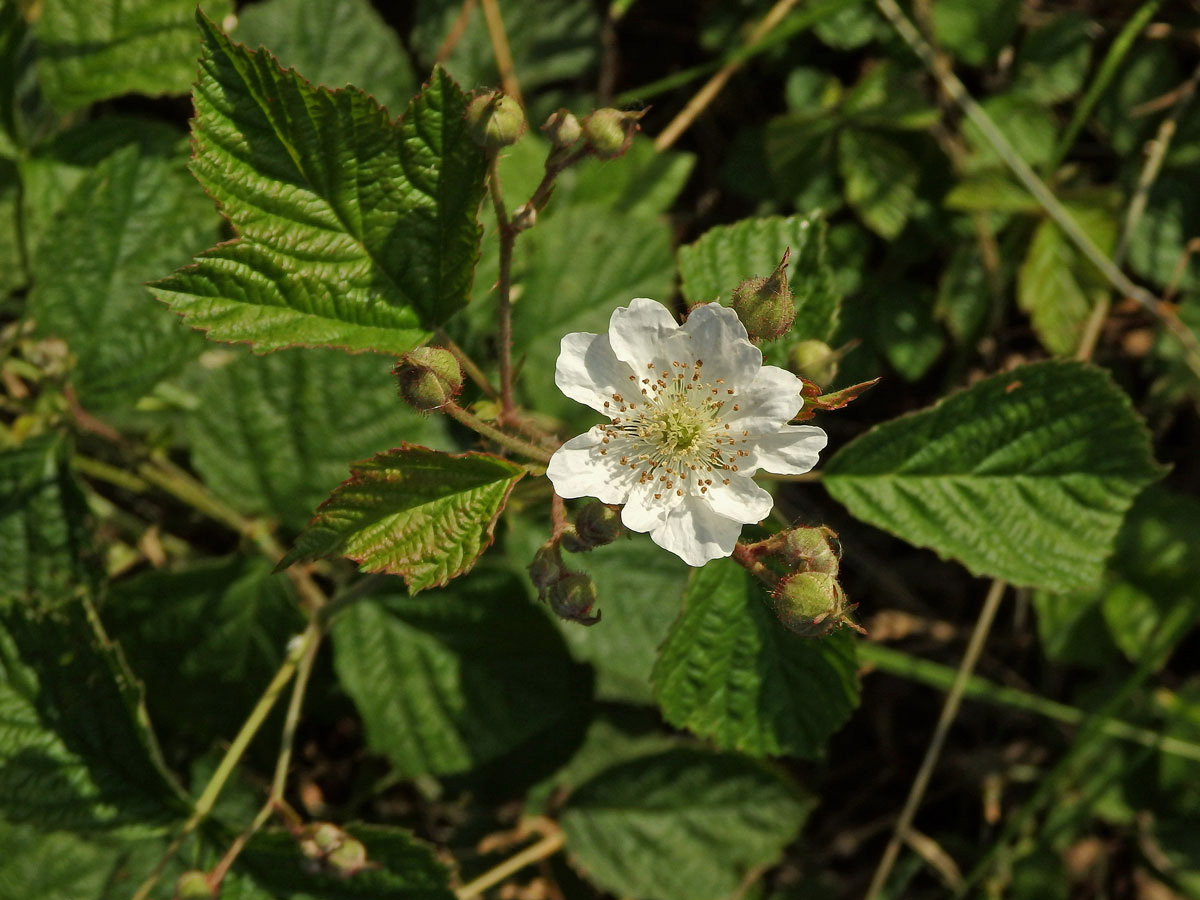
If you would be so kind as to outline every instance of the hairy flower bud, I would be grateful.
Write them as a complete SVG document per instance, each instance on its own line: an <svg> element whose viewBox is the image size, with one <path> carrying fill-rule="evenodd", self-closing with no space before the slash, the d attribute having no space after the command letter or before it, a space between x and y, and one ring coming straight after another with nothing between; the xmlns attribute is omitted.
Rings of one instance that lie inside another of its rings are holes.
<svg viewBox="0 0 1200 900"><path fill-rule="evenodd" d="M788 368L796 374L809 381L818 384L829 384L835 379L838 369L839 354L823 342L818 340L806 340L794 344L788 353Z"/></svg>
<svg viewBox="0 0 1200 900"><path fill-rule="evenodd" d="M190 870L180 875L175 884L174 900L212 900L217 897L217 892L211 885L206 872L197 870Z"/></svg>
<svg viewBox="0 0 1200 900"><path fill-rule="evenodd" d="M392 369L398 380L400 397L415 409L426 412L441 408L454 399L460 391L463 383L463 375L457 360L448 350L436 347L421 347L407 353Z"/></svg>
<svg viewBox="0 0 1200 900"><path fill-rule="evenodd" d="M474 97L469 103L465 115L472 139L480 146L489 149L499 149L513 144L524 135L527 125L524 111L516 100L498 91L492 91Z"/></svg>
<svg viewBox="0 0 1200 900"><path fill-rule="evenodd" d="M328 871L343 878L348 878L367 868L373 867L368 861L366 848L361 841L347 835L341 844L329 853L325 860L325 865Z"/></svg>
<svg viewBox="0 0 1200 900"><path fill-rule="evenodd" d="M824 572L804 571L786 576L780 580L773 594L774 609L783 624L791 630L804 637L822 637L842 626L848 625L862 632L862 628L850 620L850 613L855 607L850 603L835 576Z"/></svg>
<svg viewBox="0 0 1200 900"><path fill-rule="evenodd" d="M544 597L546 589L564 578L568 573L562 559L560 550L557 542L548 542L537 549L528 569L532 583L539 590L539 596Z"/></svg>
<svg viewBox="0 0 1200 900"><path fill-rule="evenodd" d="M572 572L547 588L546 597L552 610L561 618L587 625L593 625L600 621L600 614L590 615L597 598L596 588L591 578L584 573Z"/></svg>
<svg viewBox="0 0 1200 900"><path fill-rule="evenodd" d="M579 139L582 133L582 127L578 119L570 112L563 107L552 113L541 128L546 134L556 148L566 148L575 144Z"/></svg>
<svg viewBox="0 0 1200 900"><path fill-rule="evenodd" d="M768 278L758 277L746 280L733 291L731 305L747 331L751 341L755 343L777 339L789 331L794 320L795 306L787 281L787 268L791 249L787 249L775 270Z"/></svg>
<svg viewBox="0 0 1200 900"><path fill-rule="evenodd" d="M609 108L603 108L594 111L584 119L581 126L583 135L595 156L605 160L619 158L631 147L634 132L638 129L638 121L644 113L635 113Z"/></svg>
<svg viewBox="0 0 1200 900"><path fill-rule="evenodd" d="M797 526L781 534L783 541L782 555L788 568L799 568L805 571L822 573L837 578L840 564L840 544L837 539L837 534L826 526L805 527Z"/></svg>
<svg viewBox="0 0 1200 900"><path fill-rule="evenodd" d="M614 541L623 531L619 511L616 507L597 502L591 502L582 508L575 517L574 530L563 535L563 544L570 552L585 552Z"/></svg>

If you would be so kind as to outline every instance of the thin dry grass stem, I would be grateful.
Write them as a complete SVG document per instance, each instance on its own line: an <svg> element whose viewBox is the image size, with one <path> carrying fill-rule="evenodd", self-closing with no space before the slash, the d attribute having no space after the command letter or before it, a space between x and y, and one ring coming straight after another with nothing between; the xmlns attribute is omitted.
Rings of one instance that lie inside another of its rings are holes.
<svg viewBox="0 0 1200 900"><path fill-rule="evenodd" d="M520 85L516 75L514 62L501 15L498 0L480 0L502 87L505 93L524 106Z"/></svg>
<svg viewBox="0 0 1200 900"><path fill-rule="evenodd" d="M874 874L864 900L875 900L883 888L897 860L901 847L908 839L912 822L925 794L951 726L957 715L969 679L976 665L1006 589L1007 583L998 579L992 582L977 619L964 655L955 675L955 679L947 695L930 741L907 798L894 826L892 834Z"/></svg>
<svg viewBox="0 0 1200 900"><path fill-rule="evenodd" d="M435 56L435 62L443 63L453 51L465 32L476 4L477 0L464 0L459 13L446 35Z"/></svg>
<svg viewBox="0 0 1200 900"><path fill-rule="evenodd" d="M745 63L744 58L731 61L721 68L703 85L686 105L656 138L654 144L655 150L661 152L671 147L720 92L728 81ZM761 40L784 19L798 0L778 0L751 33L747 41L747 46L752 46Z"/></svg>
<svg viewBox="0 0 1200 900"><path fill-rule="evenodd" d="M539 841L508 859L455 891L456 900L470 900L481 895L490 888L503 881L523 868L551 856L564 846L564 834L556 827L551 830Z"/></svg>

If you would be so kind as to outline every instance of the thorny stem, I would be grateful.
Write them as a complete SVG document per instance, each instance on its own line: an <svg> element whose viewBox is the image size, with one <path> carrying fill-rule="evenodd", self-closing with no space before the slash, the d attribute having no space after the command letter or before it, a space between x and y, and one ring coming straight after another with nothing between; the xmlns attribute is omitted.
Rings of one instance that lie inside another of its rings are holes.
<svg viewBox="0 0 1200 900"><path fill-rule="evenodd" d="M947 695L932 736L905 803L896 822L891 836L865 895L865 900L875 900L884 886L929 784L930 779L951 726L956 717L969 679L975 667L1007 586L1003 580L996 579L992 583L979 614L963 658L955 674L954 681Z"/></svg>
<svg viewBox="0 0 1200 900"><path fill-rule="evenodd" d="M964 85L952 72L942 71L938 64L935 52L894 0L876 0L876 5L948 94L954 100L1023 185L1038 201L1049 216L1079 250L1123 296L1130 297L1161 322L1183 349L1185 361L1196 375L1200 377L1200 342L1180 320L1174 309L1134 282L1100 249L1010 143L988 115L970 95Z"/></svg>
<svg viewBox="0 0 1200 900"><path fill-rule="evenodd" d="M522 439L504 432L494 426L487 423L452 401L441 408L446 414L490 440L515 452L545 464L549 462L551 454L548 450L534 445Z"/></svg>
<svg viewBox="0 0 1200 900"><path fill-rule="evenodd" d="M755 554L750 551L747 545L740 542L735 545L732 556L734 560L752 574L761 580L769 587L773 587L779 582L779 576L757 558Z"/></svg>
<svg viewBox="0 0 1200 900"><path fill-rule="evenodd" d="M511 268L516 232L508 216L500 184L497 152L493 150L490 154L488 181L491 198L497 221L499 235L499 275L497 283L498 297L498 345L500 377L501 422L508 423L513 413L511 298Z"/></svg>
<svg viewBox="0 0 1200 900"><path fill-rule="evenodd" d="M186 839L210 813L217 799L250 743L267 717L281 693L296 672L302 661L319 639L320 631L316 623L311 623L293 647L230 745L194 806L192 812L153 869L134 894L132 900L146 900L168 863L179 850Z"/></svg>
<svg viewBox="0 0 1200 900"><path fill-rule="evenodd" d="M552 528L550 541L553 542L559 540L566 529L568 523L564 499L555 492L551 498L551 520Z"/></svg>
<svg viewBox="0 0 1200 900"><path fill-rule="evenodd" d="M455 891L456 900L471 900L526 866L553 855L564 845L563 831L556 829L536 843L514 855L497 866Z"/></svg>
<svg viewBox="0 0 1200 900"><path fill-rule="evenodd" d="M536 222L537 214L544 208L552 193L557 176L567 168L583 159L591 153L591 148L585 145L573 151L554 151L548 159L543 176L530 199L515 210L512 223L514 235L533 226Z"/></svg>

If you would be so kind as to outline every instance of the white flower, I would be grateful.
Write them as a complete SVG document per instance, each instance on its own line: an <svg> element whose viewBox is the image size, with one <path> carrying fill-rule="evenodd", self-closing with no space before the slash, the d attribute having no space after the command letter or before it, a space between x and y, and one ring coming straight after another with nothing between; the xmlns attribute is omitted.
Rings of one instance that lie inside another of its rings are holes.
<svg viewBox="0 0 1200 900"><path fill-rule="evenodd" d="M663 305L641 297L612 313L608 334L572 333L563 337L554 380L565 395L589 406L612 420L566 442L551 458L547 473L560 497L593 496L607 504L624 504L621 521L631 530L649 533L654 542L695 566L732 553L743 524L760 521L772 509L773 498L750 478L760 468L776 474L800 474L813 469L828 437L819 427L787 425L802 408L801 380L784 369L765 365L734 311L714 302L695 308L681 327Z"/></svg>

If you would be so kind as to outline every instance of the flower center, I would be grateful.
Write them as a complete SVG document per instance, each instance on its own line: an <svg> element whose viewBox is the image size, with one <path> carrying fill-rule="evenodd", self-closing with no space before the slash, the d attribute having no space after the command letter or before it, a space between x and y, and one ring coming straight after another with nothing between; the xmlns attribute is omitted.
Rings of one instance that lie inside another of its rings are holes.
<svg viewBox="0 0 1200 900"><path fill-rule="evenodd" d="M703 360L671 362L671 370L659 370L649 363L644 376L629 375L631 400L617 392L605 406L613 421L604 428L600 455L619 454L619 463L638 473L639 483L655 482L654 499L662 499L671 494L681 498L685 493L706 494L716 478L728 485L727 471L737 472L739 458L748 455L746 431L732 429L728 417L739 410L734 390L726 387L723 380L707 381L702 374Z"/></svg>

